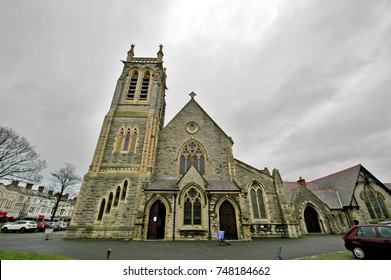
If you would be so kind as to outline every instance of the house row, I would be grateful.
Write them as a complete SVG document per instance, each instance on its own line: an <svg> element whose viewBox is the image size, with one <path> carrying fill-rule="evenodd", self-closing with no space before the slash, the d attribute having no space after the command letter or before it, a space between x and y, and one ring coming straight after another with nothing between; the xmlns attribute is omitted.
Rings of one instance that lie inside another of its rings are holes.
<svg viewBox="0 0 391 280"><path fill-rule="evenodd" d="M33 184L27 183L26 186L21 186L18 181L14 181L10 184L6 185L0 182L0 222L4 222L21 219L36 220L48 220L52 217L54 208L58 195L53 193L53 190L45 190L45 186L38 186L38 188L34 188ZM72 217L74 206L76 199L70 199L68 194L64 194L60 202L59 206L54 216L54 220L60 220L69 221Z"/></svg>

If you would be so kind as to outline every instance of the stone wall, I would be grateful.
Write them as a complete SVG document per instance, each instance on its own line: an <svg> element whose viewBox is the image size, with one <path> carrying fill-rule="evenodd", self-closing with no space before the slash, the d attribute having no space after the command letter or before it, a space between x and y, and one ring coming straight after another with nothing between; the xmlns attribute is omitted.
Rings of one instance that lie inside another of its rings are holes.
<svg viewBox="0 0 391 280"><path fill-rule="evenodd" d="M230 148L231 143L228 138L224 133L203 111L195 102L190 101L161 132L159 136L159 141L157 149L157 154L156 177L161 178L167 177L170 178L179 178L179 153L181 148L188 140L195 139L205 148L206 154L205 177L216 179L225 179L229 178L229 174L228 161L232 156ZM191 121L197 123L200 128L196 133L192 134L186 131L186 124Z"/></svg>

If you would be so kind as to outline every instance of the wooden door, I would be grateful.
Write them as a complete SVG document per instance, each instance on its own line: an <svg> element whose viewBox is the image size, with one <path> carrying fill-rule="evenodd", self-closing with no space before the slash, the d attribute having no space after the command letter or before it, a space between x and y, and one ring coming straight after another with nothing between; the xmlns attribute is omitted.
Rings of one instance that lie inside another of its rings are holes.
<svg viewBox="0 0 391 280"><path fill-rule="evenodd" d="M147 239L164 239L165 235L165 225L166 213L166 209L163 203L159 200L152 205L152 206L150 210L149 217L148 230Z"/></svg>
<svg viewBox="0 0 391 280"><path fill-rule="evenodd" d="M320 228L318 215L316 211L310 206L307 206L304 212L304 217L308 233L319 233L321 232L321 228Z"/></svg>
<svg viewBox="0 0 391 280"><path fill-rule="evenodd" d="M239 237L237 237L237 228L235 210L231 203L227 201L226 201L221 204L219 211L220 226L220 230L225 232L224 238L227 239L231 240L235 240Z"/></svg>

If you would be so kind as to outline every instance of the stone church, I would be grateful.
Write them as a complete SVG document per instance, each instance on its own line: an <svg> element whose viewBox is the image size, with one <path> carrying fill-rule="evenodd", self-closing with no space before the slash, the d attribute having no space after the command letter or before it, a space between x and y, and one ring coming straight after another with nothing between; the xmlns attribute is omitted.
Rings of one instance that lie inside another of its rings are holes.
<svg viewBox="0 0 391 280"><path fill-rule="evenodd" d="M356 219L362 222L374 222L390 218L391 200L391 191L360 165L349 170L310 182L301 179L295 183L284 182L278 170L257 169L235 158L232 151L233 141L196 101L196 94L192 92L188 102L168 124L164 125L166 102L166 70L163 66L163 51L161 45L156 57L135 57L132 45L117 83L110 108L104 119L92 163L83 180L70 226L64 238L124 238L136 240L215 240L219 231L224 231L224 238L230 240L250 240L256 237L298 237L311 232L328 234L341 233L347 230Z"/></svg>

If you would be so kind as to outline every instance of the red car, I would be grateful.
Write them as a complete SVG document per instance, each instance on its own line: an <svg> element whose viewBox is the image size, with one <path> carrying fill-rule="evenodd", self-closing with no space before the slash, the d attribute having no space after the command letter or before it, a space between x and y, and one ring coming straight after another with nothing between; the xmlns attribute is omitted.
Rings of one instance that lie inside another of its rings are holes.
<svg viewBox="0 0 391 280"><path fill-rule="evenodd" d="M38 221L37 224L37 230L40 231L45 231L45 224L43 220L42 221Z"/></svg>
<svg viewBox="0 0 391 280"><path fill-rule="evenodd" d="M355 257L359 259L363 259L369 257L369 256L377 258L378 257L391 257L391 225L381 224L370 224L366 225L357 225L353 227L344 235L343 239L345 242L345 248L351 251Z"/></svg>

